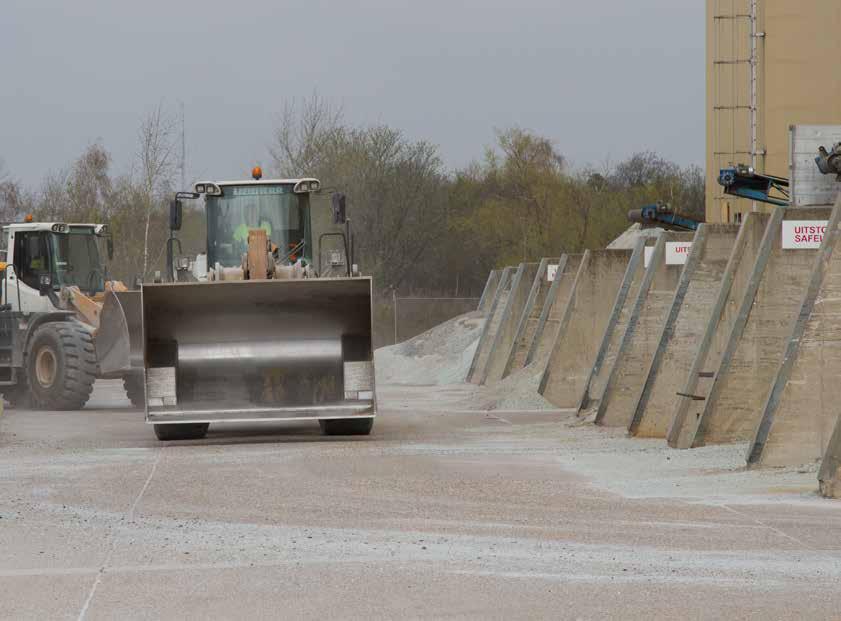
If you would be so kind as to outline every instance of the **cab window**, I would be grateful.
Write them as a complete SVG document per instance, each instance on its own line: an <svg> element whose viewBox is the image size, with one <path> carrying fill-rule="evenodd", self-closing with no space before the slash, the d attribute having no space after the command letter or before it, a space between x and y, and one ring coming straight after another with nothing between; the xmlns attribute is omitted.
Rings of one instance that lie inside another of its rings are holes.
<svg viewBox="0 0 841 621"><path fill-rule="evenodd" d="M50 273L49 266L46 232L22 232L15 234L15 247L14 266L19 278L27 285L35 289L39 288L40 274Z"/></svg>

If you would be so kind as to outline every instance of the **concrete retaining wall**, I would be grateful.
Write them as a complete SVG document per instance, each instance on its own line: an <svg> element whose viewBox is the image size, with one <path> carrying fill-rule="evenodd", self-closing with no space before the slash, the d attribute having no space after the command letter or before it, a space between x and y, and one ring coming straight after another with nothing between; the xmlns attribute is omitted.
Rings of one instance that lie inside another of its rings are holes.
<svg viewBox="0 0 841 621"><path fill-rule="evenodd" d="M735 323L698 425L692 446L751 440L761 412L782 358L789 335L807 289L815 259L815 250L783 249L781 227L785 220L829 220L831 208L777 208L772 215Z"/></svg>
<svg viewBox="0 0 841 621"><path fill-rule="evenodd" d="M668 244L675 242L692 242L694 234L688 233L664 232L659 236L641 284L623 336L620 343L616 361L606 383L603 396L597 410L595 421L598 425L629 427L660 341L668 314L672 306L684 264L668 261Z"/></svg>
<svg viewBox="0 0 841 621"><path fill-rule="evenodd" d="M539 318L538 323L527 353L523 367L532 364L545 365L555 341L560 324L567 308L576 278L582 262L583 254L564 255L563 269L559 266L558 274L549 291Z"/></svg>
<svg viewBox="0 0 841 621"><path fill-rule="evenodd" d="M762 213L748 213L743 221L718 290L715 303L697 350L694 355L692 365L686 377L686 384L678 391L684 395L694 395L698 397L678 396L676 409L666 437L668 444L674 448L688 448L692 446L705 401L711 389L714 376L729 342L729 338L739 313L740 305L749 283L770 216Z"/></svg>
<svg viewBox="0 0 841 621"><path fill-rule="evenodd" d="M561 277L563 273L563 267L562 262L566 262L566 256L559 258L545 258L541 260L521 316L502 376L506 377L514 370L518 370L524 366L529 347L533 340L549 293L555 282L555 278ZM555 270L553 280L549 280L549 266L554 266Z"/></svg>
<svg viewBox="0 0 841 621"><path fill-rule="evenodd" d="M787 344L782 363L778 370L747 455L748 465L784 466L815 462L823 456L838 418L841 395L841 235L839 231L841 209L837 204L829 223L823 244L816 257L809 286Z"/></svg>
<svg viewBox="0 0 841 621"><path fill-rule="evenodd" d="M702 224L698 230L664 325L662 335L641 394L634 409L629 431L633 436L665 438L678 404L677 392L684 387L694 359L718 297L718 292L738 235L740 227L734 224Z"/></svg>
<svg viewBox="0 0 841 621"><path fill-rule="evenodd" d="M613 313L606 328L598 351L586 382L579 410L579 416L583 415L583 411L589 408L598 406L602 397L606 383L613 369L618 353L620 344L624 335L646 271L644 249L656 245L657 237L639 238L635 243L634 250L628 263L624 279L614 302Z"/></svg>
<svg viewBox="0 0 841 621"><path fill-rule="evenodd" d="M489 354L507 301L508 295L515 270L513 267L507 267L502 270L499 283L484 323L477 347L466 378L468 382L478 383L478 378L483 377Z"/></svg>
<svg viewBox="0 0 841 621"><path fill-rule="evenodd" d="M493 303L497 289L498 288L501 276L501 270L492 270L490 273L477 307L477 310L484 313L487 313Z"/></svg>
<svg viewBox="0 0 841 621"><path fill-rule="evenodd" d="M823 496L831 498L841 498L841 416L837 421L832 435L828 443L821 465L818 476L820 487L820 491Z"/></svg>
<svg viewBox="0 0 841 621"><path fill-rule="evenodd" d="M539 393L557 407L579 409L583 392L606 328L613 312L614 302L625 275L633 250L596 250L585 253L570 296L570 301L564 314L539 386Z"/></svg>
<svg viewBox="0 0 841 621"><path fill-rule="evenodd" d="M502 379L505 368L514 345L519 325L527 304L539 267L539 263L521 263L516 271L511 287L488 358L484 375L479 378L479 383L483 384L496 382Z"/></svg>

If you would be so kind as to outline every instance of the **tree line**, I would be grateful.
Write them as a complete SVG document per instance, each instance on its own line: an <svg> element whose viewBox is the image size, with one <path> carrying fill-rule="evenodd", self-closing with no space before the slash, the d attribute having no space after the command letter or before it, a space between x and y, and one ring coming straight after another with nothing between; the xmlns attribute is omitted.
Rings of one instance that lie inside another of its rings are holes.
<svg viewBox="0 0 841 621"><path fill-rule="evenodd" d="M344 192L355 232L356 259L365 273L373 274L378 291L395 289L402 294L478 295L491 268L603 247L629 226L627 211L653 202L666 202L682 214L704 219L704 175L699 167L682 167L650 152L641 152L615 164L574 168L552 140L518 127L497 131L495 143L471 164L453 171L446 169L436 144L407 137L401 130L387 125L354 125L346 121L341 111L317 96L286 105L279 115L268 152L273 172L282 177L313 176L321 179L324 188L313 204L326 209L332 191ZM168 231L168 205L178 184L177 129L176 117L160 105L146 114L138 125L136 153L128 172L116 174L111 155L102 143L93 143L63 169L47 174L38 187L25 187L0 162L0 220L13 222L29 212L38 220L108 223L114 237L115 255L110 266L111 274L128 282L151 279L155 271L163 269ZM201 251L205 233L201 208L187 209L182 234L185 254Z"/></svg>

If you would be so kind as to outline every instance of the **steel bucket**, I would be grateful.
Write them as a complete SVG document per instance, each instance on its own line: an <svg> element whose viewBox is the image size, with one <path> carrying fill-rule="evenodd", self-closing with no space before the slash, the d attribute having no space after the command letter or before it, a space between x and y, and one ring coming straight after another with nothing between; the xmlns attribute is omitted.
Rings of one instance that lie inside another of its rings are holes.
<svg viewBox="0 0 841 621"><path fill-rule="evenodd" d="M153 284L144 285L142 293L143 347L147 397L147 422L170 423L344 418L374 415L371 283L369 278L264 280Z"/></svg>

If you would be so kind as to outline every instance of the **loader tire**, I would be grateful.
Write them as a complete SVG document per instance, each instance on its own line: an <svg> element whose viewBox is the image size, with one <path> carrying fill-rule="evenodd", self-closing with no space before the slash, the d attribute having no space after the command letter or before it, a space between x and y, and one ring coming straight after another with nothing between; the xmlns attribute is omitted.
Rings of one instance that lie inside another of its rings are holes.
<svg viewBox="0 0 841 621"><path fill-rule="evenodd" d="M183 424L155 424L153 429L158 440L163 441L192 440L197 440L205 437L209 427L209 423L187 423Z"/></svg>
<svg viewBox="0 0 841 621"><path fill-rule="evenodd" d="M369 435L372 429L374 420L373 418L350 418L346 419L335 419L319 420L322 434L327 435L344 435L348 436L355 435Z"/></svg>
<svg viewBox="0 0 841 621"><path fill-rule="evenodd" d="M127 397L133 406L141 409L145 407L145 399L144 380L142 374L130 374L123 377L123 384Z"/></svg>
<svg viewBox="0 0 841 621"><path fill-rule="evenodd" d="M82 409L90 397L97 372L97 360L91 333L81 324L75 321L47 323L37 328L30 341L25 362L33 407L51 410L75 410Z"/></svg>

